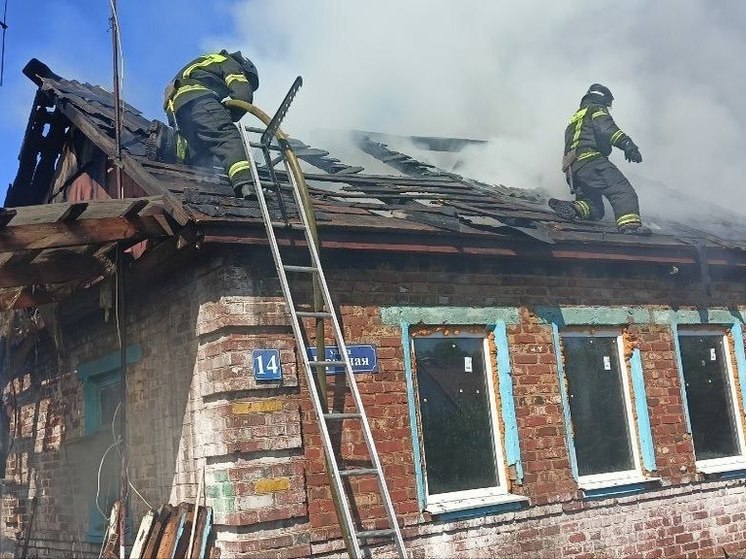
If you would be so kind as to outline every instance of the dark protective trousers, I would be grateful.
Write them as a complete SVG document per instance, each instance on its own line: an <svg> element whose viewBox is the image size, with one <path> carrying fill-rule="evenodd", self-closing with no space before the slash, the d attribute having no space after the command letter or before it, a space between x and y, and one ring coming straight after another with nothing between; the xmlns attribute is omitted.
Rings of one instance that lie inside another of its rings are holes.
<svg viewBox="0 0 746 559"><path fill-rule="evenodd" d="M639 223L639 206L638 197L632 185L616 166L605 157L596 157L573 173L573 185L575 190L576 204L584 219L600 220L604 215L603 196L608 199L613 209L618 224L624 221L626 216L635 216Z"/></svg>
<svg viewBox="0 0 746 559"><path fill-rule="evenodd" d="M213 156L225 170L238 196L249 193L249 186L252 181L250 168L239 131L231 120L229 111L214 96L203 96L188 102L177 110L176 119L179 130L187 142L188 163L199 165L211 165Z"/></svg>

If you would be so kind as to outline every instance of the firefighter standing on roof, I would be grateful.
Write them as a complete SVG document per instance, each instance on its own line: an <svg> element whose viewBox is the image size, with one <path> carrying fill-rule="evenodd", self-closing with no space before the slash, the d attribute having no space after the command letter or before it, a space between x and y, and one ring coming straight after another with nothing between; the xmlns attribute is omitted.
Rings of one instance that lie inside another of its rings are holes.
<svg viewBox="0 0 746 559"><path fill-rule="evenodd" d="M170 124L176 128L179 134L178 156L181 161L197 165L211 165L213 156L225 170L233 186L236 196L243 197L251 194L251 170L239 132L234 124L243 116L244 112L225 108L220 101L226 97L251 103L253 99L253 92L259 88L258 73L254 64L239 51L231 53L223 50L218 53L204 55L192 61L181 69L166 89L164 105Z"/></svg>
<svg viewBox="0 0 746 559"><path fill-rule="evenodd" d="M628 180L608 158L614 146L623 150L626 160L638 163L643 160L638 148L627 134L618 127L609 113L613 98L610 90L602 85L593 83L581 100L580 108L573 116L565 132L565 155L563 159L563 170L577 200L573 202L550 198L549 205L559 215L568 219L600 220L604 214L603 195L608 199L614 211L618 229L623 233L650 234L650 230L642 225L637 194Z"/></svg>

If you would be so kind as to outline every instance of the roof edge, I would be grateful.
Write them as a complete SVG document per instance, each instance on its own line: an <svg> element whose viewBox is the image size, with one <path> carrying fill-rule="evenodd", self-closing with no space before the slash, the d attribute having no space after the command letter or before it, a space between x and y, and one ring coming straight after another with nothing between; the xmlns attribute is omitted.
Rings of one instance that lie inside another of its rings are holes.
<svg viewBox="0 0 746 559"><path fill-rule="evenodd" d="M37 59L33 57L24 67L22 70L23 74L25 75L38 86L42 86L42 78L46 78L61 79L61 77L56 74L46 65Z"/></svg>

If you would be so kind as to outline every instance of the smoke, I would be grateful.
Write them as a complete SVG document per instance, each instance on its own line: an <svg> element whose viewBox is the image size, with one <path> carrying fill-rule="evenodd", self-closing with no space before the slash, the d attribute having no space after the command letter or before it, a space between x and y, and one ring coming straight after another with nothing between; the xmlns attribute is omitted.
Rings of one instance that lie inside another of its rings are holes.
<svg viewBox="0 0 746 559"><path fill-rule="evenodd" d="M610 87L616 96L612 116L640 147L645 161L632 168L618 151L611 158L625 173L643 178L637 188L645 205L645 188L659 181L681 194L705 198L729 208L740 208L746 165L741 137L746 123L741 97L746 79L746 39L739 27L746 14L746 3L699 0L629 0L617 3L580 1L548 2L541 0L508 1L392 0L317 0L305 3L278 0L267 2L244 1L233 5L237 33L230 37L216 37L204 46L242 48L258 65L263 83L256 97L258 104L273 111L297 73L306 80L283 127L293 135L313 142L314 129L361 129L405 135L449 136L489 140L483 147L470 147L459 162L461 173L493 183L544 190L555 195L570 196L559 168L565 127L589 83L600 82ZM642 212L665 212L665 203L657 202Z"/></svg>

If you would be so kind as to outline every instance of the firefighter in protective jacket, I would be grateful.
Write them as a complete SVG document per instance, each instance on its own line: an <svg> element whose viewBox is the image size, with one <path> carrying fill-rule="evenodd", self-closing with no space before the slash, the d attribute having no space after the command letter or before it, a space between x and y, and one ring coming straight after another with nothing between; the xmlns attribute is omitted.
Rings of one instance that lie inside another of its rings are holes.
<svg viewBox="0 0 746 559"><path fill-rule="evenodd" d="M204 55L192 61L179 71L165 91L164 107L171 125L178 130L179 138L177 150L179 160L190 164L210 166L214 157L225 170L238 197L250 196L252 182L250 164L247 159L239 131L234 124L246 113L223 107L221 100L227 97L252 103L253 93L259 86L258 72L254 64L239 51L230 53L223 49L218 53Z"/></svg>
<svg viewBox="0 0 746 559"><path fill-rule="evenodd" d="M565 132L565 143L563 167L568 183L576 198L574 202L555 199L549 199L549 206L562 217L575 220L579 219L600 220L604 214L603 196L609 200L614 212L618 229L623 233L649 234L650 230L642 225L637 194L628 180L608 158L614 146L624 151L625 160L638 163L643 160L638 148L627 134L618 127L609 113L613 98L610 90L602 85L593 83L581 100L579 110L573 115Z"/></svg>

